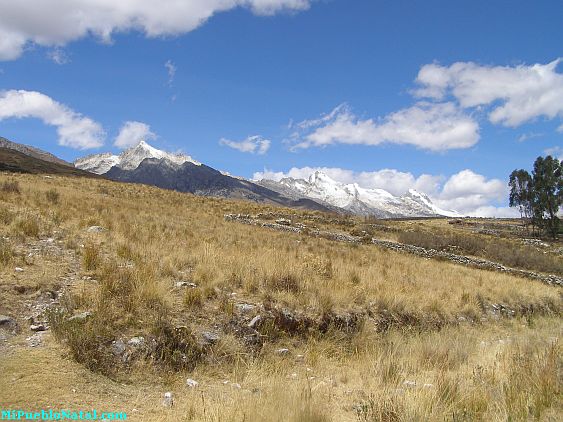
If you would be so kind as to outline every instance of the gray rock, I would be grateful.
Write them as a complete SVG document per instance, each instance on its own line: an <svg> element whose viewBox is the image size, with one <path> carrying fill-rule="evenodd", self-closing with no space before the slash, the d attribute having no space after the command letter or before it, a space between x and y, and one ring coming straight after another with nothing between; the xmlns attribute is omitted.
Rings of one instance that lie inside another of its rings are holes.
<svg viewBox="0 0 563 422"><path fill-rule="evenodd" d="M44 324L40 323L38 324L34 324L30 326L30 330L36 332L45 331L49 328Z"/></svg>
<svg viewBox="0 0 563 422"><path fill-rule="evenodd" d="M175 283L175 287L179 288L184 287L193 288L197 288L197 284L193 283L194 282L182 281L178 281L176 282Z"/></svg>
<svg viewBox="0 0 563 422"><path fill-rule="evenodd" d="M240 304L236 304L236 307L240 312L245 313L250 312L255 309L255 305L243 303L238 303Z"/></svg>
<svg viewBox="0 0 563 422"><path fill-rule="evenodd" d="M9 316L4 315L0 315L0 327L3 327L14 328L17 324L15 319Z"/></svg>
<svg viewBox="0 0 563 422"><path fill-rule="evenodd" d="M133 347L140 347L144 345L145 344L145 340L144 337L140 336L136 337L132 337L127 343L129 345Z"/></svg>
<svg viewBox="0 0 563 422"><path fill-rule="evenodd" d="M206 344L210 345L214 344L218 342L220 338L218 334L212 332L206 331L202 333L202 336Z"/></svg>
<svg viewBox="0 0 563 422"><path fill-rule="evenodd" d="M417 384L416 383L415 381L411 381L407 380L403 382L403 386L409 388L415 388Z"/></svg>
<svg viewBox="0 0 563 422"><path fill-rule="evenodd" d="M190 378L189 377L186 381L186 385L191 388L194 388L198 386L199 384L198 382Z"/></svg>
<svg viewBox="0 0 563 422"><path fill-rule="evenodd" d="M174 405L174 401L173 394L172 392L166 392L164 395L163 406L166 407L171 407Z"/></svg>
<svg viewBox="0 0 563 422"><path fill-rule="evenodd" d="M18 272L23 272L24 270L23 268L19 267L15 267L15 271Z"/></svg>
<svg viewBox="0 0 563 422"><path fill-rule="evenodd" d="M119 340L113 341L111 345L112 352L115 356L119 356L123 354L125 352L126 348L125 344L124 343L120 338Z"/></svg>
<svg viewBox="0 0 563 422"><path fill-rule="evenodd" d="M276 354L283 356L288 355L289 353L289 349L285 348L281 348L276 350Z"/></svg>
<svg viewBox="0 0 563 422"><path fill-rule="evenodd" d="M100 226L90 226L89 228L88 226L87 232L92 233L100 233L106 230L106 229Z"/></svg>
<svg viewBox="0 0 563 422"><path fill-rule="evenodd" d="M86 312L79 313L72 316L68 318L68 321L81 321L85 320L91 316L91 312L88 311L84 311Z"/></svg>
<svg viewBox="0 0 563 422"><path fill-rule="evenodd" d="M274 221L280 225L290 226L292 223L292 221L288 219L281 218Z"/></svg>
<svg viewBox="0 0 563 422"><path fill-rule="evenodd" d="M262 320L262 318L259 314L252 319L248 325L249 328L253 328L253 329L257 328L257 327L260 323Z"/></svg>

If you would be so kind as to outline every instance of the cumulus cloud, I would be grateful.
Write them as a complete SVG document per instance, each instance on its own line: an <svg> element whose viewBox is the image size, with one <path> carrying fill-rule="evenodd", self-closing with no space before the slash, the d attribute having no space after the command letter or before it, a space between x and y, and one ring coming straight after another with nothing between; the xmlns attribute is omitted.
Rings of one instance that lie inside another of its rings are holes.
<svg viewBox="0 0 563 422"><path fill-rule="evenodd" d="M470 62L457 62L448 67L437 64L429 64L422 67L416 80L420 87L414 92L417 97L431 98L442 101L452 95L464 109L481 106L491 106L488 116L491 123L511 127L515 127L539 117L551 119L563 116L563 74L556 71L562 59L558 59L546 64L523 65L515 66L485 66Z"/></svg>
<svg viewBox="0 0 563 422"><path fill-rule="evenodd" d="M247 8L257 15L271 15L283 10L298 11L307 9L313 0L164 0L157 2L150 0L50 0L0 1L0 60L16 60L22 53L27 43L34 43L42 46L59 47L88 35L93 35L105 42L110 42L114 33L134 30L142 32L149 37L170 36L186 33L195 29L215 14L239 7Z"/></svg>
<svg viewBox="0 0 563 422"><path fill-rule="evenodd" d="M479 141L479 128L477 122L460 110L452 102L438 103L419 102L413 106L390 114L379 121L372 119L363 120L354 115L348 106L342 105L337 107L330 113L317 119L303 121L295 126L296 131L292 134L292 138L296 143L291 149L307 148L313 146L321 147L333 144L377 145L386 143L414 145L419 148L437 151L472 147Z"/></svg>
<svg viewBox="0 0 563 422"><path fill-rule="evenodd" d="M150 126L144 123L136 121L126 121L123 125L114 141L114 145L119 148L124 149L138 144L142 140L148 141L156 138L156 135L150 130Z"/></svg>
<svg viewBox="0 0 563 422"><path fill-rule="evenodd" d="M7 91L0 91L0 121L10 118L36 118L42 120L45 124L57 127L59 145L80 149L96 148L102 145L105 135L101 125L64 105L39 92L22 90L11 90Z"/></svg>
<svg viewBox="0 0 563 422"><path fill-rule="evenodd" d="M251 136L241 141L234 141L227 139L223 138L219 141L220 145L224 145L242 152L247 153L262 155L266 153L270 149L271 141L262 137L263 136L254 135L256 136Z"/></svg>
<svg viewBox="0 0 563 422"><path fill-rule="evenodd" d="M489 179L468 169L463 170L447 178L441 175L423 174L417 177L409 172L403 172L393 169L386 169L369 172L359 172L346 169L330 167L305 167L299 168L295 167L286 172L275 172L267 169L262 172L256 172L253 176L253 180L269 179L278 181L285 177L291 177L297 179L306 179L316 171L322 171L334 180L346 184L355 183L364 188L377 189L384 189L397 196L402 195L410 189L414 189L428 195L434 203L443 209L455 210L464 215L478 216L483 217L488 216L505 217L514 216L518 213L509 208L494 204L504 202L508 196L506 182L496 179Z"/></svg>

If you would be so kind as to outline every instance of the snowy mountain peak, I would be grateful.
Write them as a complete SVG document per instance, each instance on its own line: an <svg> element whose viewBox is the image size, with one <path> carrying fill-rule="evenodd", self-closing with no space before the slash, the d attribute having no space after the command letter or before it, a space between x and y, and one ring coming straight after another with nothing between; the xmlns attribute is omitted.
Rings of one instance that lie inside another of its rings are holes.
<svg viewBox="0 0 563 422"><path fill-rule="evenodd" d="M98 174L103 174L108 172L114 165L124 170L135 170L145 158L152 158L161 160L164 159L179 165L188 162L199 166L201 164L188 155L178 153L174 154L163 151L153 147L142 139L138 144L124 151L118 155L114 155L110 153L105 153L92 155L79 159L74 162L75 167Z"/></svg>
<svg viewBox="0 0 563 422"><path fill-rule="evenodd" d="M365 215L374 215L378 217L417 217L443 215L448 216L457 216L458 214L452 211L445 211L434 205L428 196L415 190L411 189L402 196L398 197L383 189L372 189L364 188L356 183L344 184L334 180L321 171L315 171L306 179L285 178L277 182L270 180L262 180L261 184L293 198L309 198L328 205L345 210L354 214Z"/></svg>

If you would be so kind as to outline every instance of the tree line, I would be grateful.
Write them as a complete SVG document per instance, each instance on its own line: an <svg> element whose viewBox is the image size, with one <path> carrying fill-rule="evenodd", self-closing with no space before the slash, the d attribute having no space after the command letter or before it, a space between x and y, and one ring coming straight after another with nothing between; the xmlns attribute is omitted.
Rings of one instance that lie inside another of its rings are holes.
<svg viewBox="0 0 563 422"><path fill-rule="evenodd" d="M539 230L556 238L561 229L560 219L558 215L559 209L563 203L563 162L551 156L543 157L539 156L534 162L532 174L523 169L514 170L510 175L509 182L510 193L509 202L510 207L517 207L526 226L531 225L534 233Z"/></svg>

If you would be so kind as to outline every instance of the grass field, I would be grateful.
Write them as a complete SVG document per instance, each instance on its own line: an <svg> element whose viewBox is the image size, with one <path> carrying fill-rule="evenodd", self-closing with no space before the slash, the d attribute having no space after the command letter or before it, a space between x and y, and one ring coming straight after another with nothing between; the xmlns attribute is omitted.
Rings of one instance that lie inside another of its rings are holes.
<svg viewBox="0 0 563 422"><path fill-rule="evenodd" d="M372 236L447 248L533 270L561 274L560 242L538 247L523 243L524 234L510 229L473 230L471 225L449 225L447 220L377 221L276 208L250 203L198 197L140 185L120 184L104 180L42 175L10 175L0 173L0 314L15 317L20 328L14 334L0 330L0 405L5 408L94 408L127 412L129 420L278 421L451 421L560 420L562 413L561 288L504 274L382 250L367 244L346 244L300 234L276 231L224 221L226 213L286 215L309 226L343 232L364 232ZM44 309L49 329L40 335L30 332L28 316ZM168 391L174 393L174 406L163 407L163 394ZM41 337L41 344L31 348L29 336ZM199 382L195 388L185 384L188 377ZM128 341L142 336L140 345ZM490 220L482 224L509 224ZM90 316L72 319L84 311Z"/></svg>

